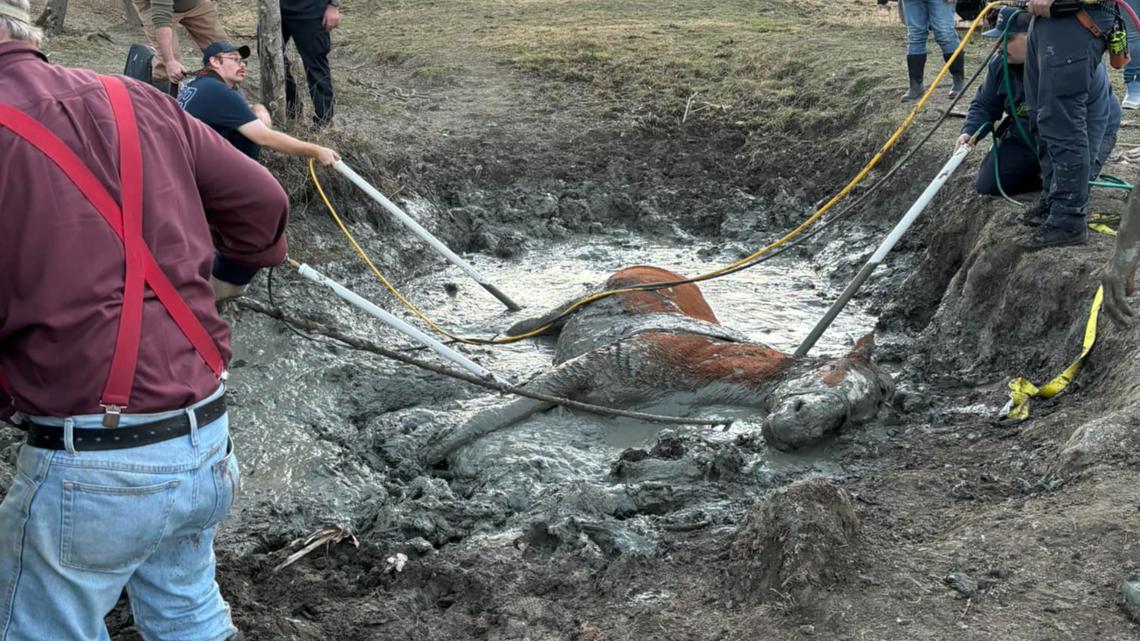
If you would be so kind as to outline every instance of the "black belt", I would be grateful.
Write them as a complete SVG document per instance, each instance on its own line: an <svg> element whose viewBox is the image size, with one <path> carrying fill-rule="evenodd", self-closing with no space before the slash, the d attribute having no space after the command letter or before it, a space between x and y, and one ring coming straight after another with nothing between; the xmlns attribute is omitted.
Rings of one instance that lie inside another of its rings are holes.
<svg viewBox="0 0 1140 641"><path fill-rule="evenodd" d="M145 446L190 434L190 421L185 412L175 416L129 427L109 428L74 428L73 441L76 450L89 451L114 450ZM45 425L27 421L21 427L27 427L27 444L34 447L55 450L65 450L63 426ZM225 394L216 399L194 409L197 425L203 428L226 414Z"/></svg>

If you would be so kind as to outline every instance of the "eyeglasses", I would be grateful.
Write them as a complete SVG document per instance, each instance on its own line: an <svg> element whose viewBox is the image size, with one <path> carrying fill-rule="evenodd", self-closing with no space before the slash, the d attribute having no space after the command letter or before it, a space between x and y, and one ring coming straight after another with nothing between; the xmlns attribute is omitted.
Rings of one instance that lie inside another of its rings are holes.
<svg viewBox="0 0 1140 641"><path fill-rule="evenodd" d="M232 61L244 66L248 64L247 60L244 59L239 56L232 56L220 55L216 57L226 60Z"/></svg>

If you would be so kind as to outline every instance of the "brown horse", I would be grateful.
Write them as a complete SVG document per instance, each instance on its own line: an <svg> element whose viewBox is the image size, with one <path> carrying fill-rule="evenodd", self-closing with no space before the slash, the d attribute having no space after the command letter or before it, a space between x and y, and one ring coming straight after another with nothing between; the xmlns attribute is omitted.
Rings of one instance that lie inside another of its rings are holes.
<svg viewBox="0 0 1140 641"><path fill-rule="evenodd" d="M691 283L673 287L612 295L586 305L564 318L559 318L580 296L539 317L521 321L508 330L515 335L551 325L544 333L559 335L554 362L555 368L526 385L536 391L612 406L646 403L669 398L692 406L722 404L756 407L767 412L762 433L770 446L786 450L813 443L847 425L858 425L876 416L883 401L893 393L893 381L870 361L874 343L870 334L859 341L851 353L839 359L794 359L789 355L749 339L721 325L697 286ZM437 463L465 444L552 406L532 399L520 399L478 415L425 448L422 455L430 463ZM679 274L654 266L632 266L614 273L598 291L620 289L644 284L684 280Z"/></svg>

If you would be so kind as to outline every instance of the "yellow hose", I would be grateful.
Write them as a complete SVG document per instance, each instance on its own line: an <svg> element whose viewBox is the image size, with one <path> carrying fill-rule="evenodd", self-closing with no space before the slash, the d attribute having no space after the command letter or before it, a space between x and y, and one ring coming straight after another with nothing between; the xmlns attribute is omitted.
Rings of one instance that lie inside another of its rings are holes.
<svg viewBox="0 0 1140 641"><path fill-rule="evenodd" d="M989 11L1004 4L1001 0L987 4L972 22L957 48L941 68L929 87L904 120L865 166L836 194L797 227L782 237L748 256L728 265L686 280L690 282L699 282L715 278L754 260L789 242L815 224L822 216L850 193L878 164L887 152L894 146L909 127L947 73L950 67L962 52ZM553 323L523 334L492 339L465 338L455 335L434 323L397 291L379 271L353 238L339 218L317 179L313 161L309 160L310 175L323 201L340 228L369 267L400 302L435 331L461 343L470 344L501 344L515 342L544 333ZM646 286L603 291L576 301L563 312L570 313L589 303L614 295L647 290Z"/></svg>

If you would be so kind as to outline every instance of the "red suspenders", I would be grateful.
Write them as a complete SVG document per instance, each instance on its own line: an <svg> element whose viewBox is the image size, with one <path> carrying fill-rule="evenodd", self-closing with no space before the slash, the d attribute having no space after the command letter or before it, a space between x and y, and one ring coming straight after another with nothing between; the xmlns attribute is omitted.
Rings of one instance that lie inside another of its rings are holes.
<svg viewBox="0 0 1140 641"><path fill-rule="evenodd" d="M119 138L120 189L121 207L71 149L48 129L18 109L0 103L0 124L37 148L61 169L123 241L125 258L124 290L114 354L101 401L106 413L104 425L117 425L118 415L129 402L135 372L140 341L144 283L150 287L164 308L209 368L220 378L224 369L221 354L212 337L193 313L158 265L142 237L142 165L140 141L132 105L125 86L120 79L100 76L112 108ZM11 396L9 386L0 373L0 385Z"/></svg>

